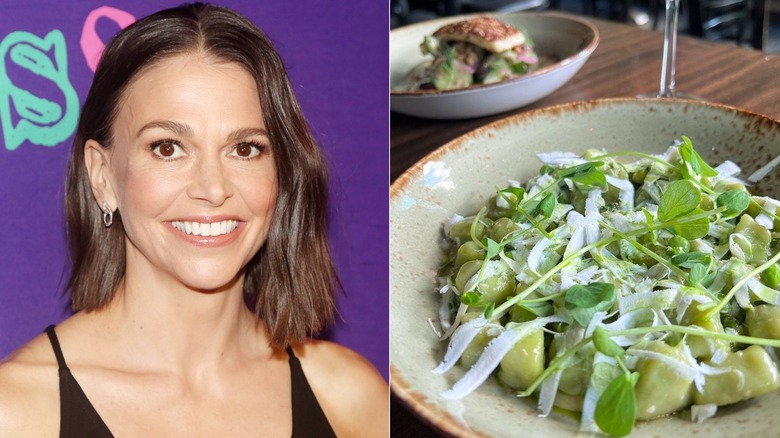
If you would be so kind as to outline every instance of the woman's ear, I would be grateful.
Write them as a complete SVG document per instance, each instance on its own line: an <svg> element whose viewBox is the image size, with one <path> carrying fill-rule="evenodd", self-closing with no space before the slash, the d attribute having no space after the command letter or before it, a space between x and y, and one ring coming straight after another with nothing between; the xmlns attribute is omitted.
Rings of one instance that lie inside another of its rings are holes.
<svg viewBox="0 0 780 438"><path fill-rule="evenodd" d="M93 140L87 140L84 146L84 155L85 163L94 197L99 207L102 208L105 201L113 211L118 208L116 195L113 189L111 174L110 159L110 153L97 142Z"/></svg>

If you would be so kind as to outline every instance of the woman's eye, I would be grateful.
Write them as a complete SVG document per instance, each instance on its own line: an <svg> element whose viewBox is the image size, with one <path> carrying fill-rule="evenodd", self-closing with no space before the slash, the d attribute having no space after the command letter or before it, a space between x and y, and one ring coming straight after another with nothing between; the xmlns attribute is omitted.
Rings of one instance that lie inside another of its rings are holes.
<svg viewBox="0 0 780 438"><path fill-rule="evenodd" d="M254 158L260 155L264 151L264 146L256 143L243 143L236 145L231 154L243 159L249 159Z"/></svg>
<svg viewBox="0 0 780 438"><path fill-rule="evenodd" d="M178 144L172 141L168 140L164 140L153 143L151 147L152 151L159 157L163 159L168 160L177 158L183 154L182 147Z"/></svg>

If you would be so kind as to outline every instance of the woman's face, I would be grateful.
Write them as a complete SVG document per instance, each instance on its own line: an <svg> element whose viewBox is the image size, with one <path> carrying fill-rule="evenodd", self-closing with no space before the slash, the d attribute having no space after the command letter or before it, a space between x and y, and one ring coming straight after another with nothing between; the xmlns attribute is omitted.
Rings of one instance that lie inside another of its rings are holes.
<svg viewBox="0 0 780 438"><path fill-rule="evenodd" d="M223 62L203 54L187 54L164 59L135 78L124 93L113 128L114 142L108 152L88 143L86 149L93 186L101 181L91 175L102 168L89 161L100 154L104 161L104 199L96 189L99 202L108 201L110 206L119 210L126 233L127 253L127 275L141 274L140 278L172 280L196 290L215 290L232 282L265 241L276 201L277 182L272 149L266 129L254 79L240 65Z"/></svg>

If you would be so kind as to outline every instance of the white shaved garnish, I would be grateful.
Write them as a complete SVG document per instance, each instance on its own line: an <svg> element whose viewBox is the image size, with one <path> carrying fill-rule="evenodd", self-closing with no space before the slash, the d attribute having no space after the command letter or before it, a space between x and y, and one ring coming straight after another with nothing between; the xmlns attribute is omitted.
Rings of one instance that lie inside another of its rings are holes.
<svg viewBox="0 0 780 438"><path fill-rule="evenodd" d="M691 420L696 423L702 423L716 414L718 406L716 404L696 405L695 404L691 406Z"/></svg>
<svg viewBox="0 0 780 438"><path fill-rule="evenodd" d="M558 389L559 384L562 373L562 370L556 372L542 384L539 396L538 406L539 416L542 417L547 417L553 408Z"/></svg>
<svg viewBox="0 0 780 438"><path fill-rule="evenodd" d="M537 173L522 184L514 180L485 195L479 214L455 220L479 220L468 235L442 245L447 261L437 272L440 326L430 322L435 333L451 340L435 373L448 372L465 354L473 364L441 397L446 400L461 400L493 376L518 391L519 397L537 396L539 416L548 416L556 405L581 403L580 433L597 434L625 430L636 418L606 416L630 388L625 383L636 381L638 366L646 366L634 394L641 403L641 418L691 407L693 421L703 421L716 413L717 405L689 406L670 405L665 396L646 393L647 385L661 389L666 382L650 381L653 367L683 381L681 390L700 393L715 375L728 375L730 390L741 392L738 397L747 398L780 388L780 379L774 378L761 389L753 388L760 373L736 363L733 356L748 346L761 345L771 358L754 365L776 376L780 339L756 337L768 330L770 316L760 313L780 307L777 267L780 262L780 231L774 226L780 213L780 200L736 193L747 186L736 163L727 160L713 170L692 147L692 140L683 137L661 154L590 149L584 153L548 152L537 154L543 164ZM708 384L706 400L719 400L718 384ZM528 381L521 384L515 375L528 372ZM545 368L538 369L538 361L543 358ZM522 150L516 160L523 163Z"/></svg>
<svg viewBox="0 0 780 438"><path fill-rule="evenodd" d="M736 177L741 171L740 167L730 160L726 160L714 169L718 172L717 176L713 177L714 181L718 181L730 178Z"/></svg>
<svg viewBox="0 0 780 438"><path fill-rule="evenodd" d="M761 180L769 174L780 162L780 155L778 155L768 163L749 176L747 180L753 183L755 183Z"/></svg>
<svg viewBox="0 0 780 438"><path fill-rule="evenodd" d="M525 323L516 325L509 329L505 330L487 344L479 359L459 381L449 390L441 394L444 399L459 399L469 394L486 380L503 358L515 344L536 330L549 323L565 321L561 316L541 318ZM444 372L439 370L444 366L448 370L452 365L445 365L448 359L445 355L445 361L433 372ZM454 359L454 353L449 359ZM453 338L453 343L455 340L456 334ZM447 354L450 354L449 348ZM458 355L462 354L462 350Z"/></svg>
<svg viewBox="0 0 780 438"><path fill-rule="evenodd" d="M545 164L552 165L574 165L583 163L587 161L579 156L580 155L570 152L552 152L548 153L538 153L537 156L540 161Z"/></svg>
<svg viewBox="0 0 780 438"><path fill-rule="evenodd" d="M453 334L443 361L432 372L440 374L452 368L471 342L482 330L486 328L489 324L483 317L478 317L460 325Z"/></svg>

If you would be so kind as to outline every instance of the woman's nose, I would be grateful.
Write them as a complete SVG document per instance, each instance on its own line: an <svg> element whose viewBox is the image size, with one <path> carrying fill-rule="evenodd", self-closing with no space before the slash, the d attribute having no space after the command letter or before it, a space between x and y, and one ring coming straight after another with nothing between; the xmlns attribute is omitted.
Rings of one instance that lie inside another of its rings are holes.
<svg viewBox="0 0 780 438"><path fill-rule="evenodd" d="M199 160L198 164L192 170L192 180L188 188L188 196L193 199L198 199L206 201L215 206L221 206L232 194L232 185L221 160L219 157L209 157Z"/></svg>

